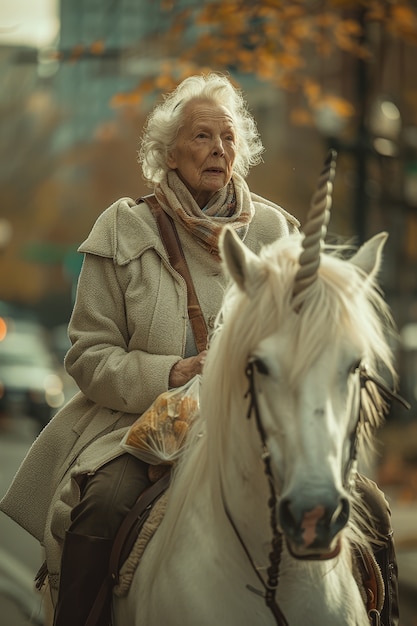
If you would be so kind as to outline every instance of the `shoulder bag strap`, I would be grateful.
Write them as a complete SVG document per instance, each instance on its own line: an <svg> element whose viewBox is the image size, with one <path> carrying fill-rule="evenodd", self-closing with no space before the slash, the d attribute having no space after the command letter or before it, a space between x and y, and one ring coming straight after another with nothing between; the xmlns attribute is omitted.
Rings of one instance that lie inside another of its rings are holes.
<svg viewBox="0 0 417 626"><path fill-rule="evenodd" d="M201 309L185 257L174 221L160 206L154 194L140 198L137 202L144 201L150 208L156 220L161 238L167 251L172 266L185 280L187 287L188 311L189 318L193 331L195 341L198 351L201 352L207 348L207 326L203 315Z"/></svg>

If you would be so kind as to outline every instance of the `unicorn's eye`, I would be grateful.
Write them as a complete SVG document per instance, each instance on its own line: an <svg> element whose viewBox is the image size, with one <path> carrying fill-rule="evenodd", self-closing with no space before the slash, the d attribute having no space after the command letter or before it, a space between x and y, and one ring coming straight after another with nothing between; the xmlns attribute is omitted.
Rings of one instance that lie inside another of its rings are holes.
<svg viewBox="0 0 417 626"><path fill-rule="evenodd" d="M258 372L263 375L267 375L269 374L269 370L267 365L266 364L262 359L258 358L254 358L253 362Z"/></svg>

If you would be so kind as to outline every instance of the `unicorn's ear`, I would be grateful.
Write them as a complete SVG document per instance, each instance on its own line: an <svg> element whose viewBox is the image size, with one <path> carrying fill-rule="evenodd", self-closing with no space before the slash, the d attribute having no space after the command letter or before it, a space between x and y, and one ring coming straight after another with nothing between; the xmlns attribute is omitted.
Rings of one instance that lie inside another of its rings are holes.
<svg viewBox="0 0 417 626"><path fill-rule="evenodd" d="M367 275L372 276L378 273L381 264L382 250L388 238L388 233L382 231L363 244L353 257L348 261L362 269Z"/></svg>
<svg viewBox="0 0 417 626"><path fill-rule="evenodd" d="M261 265L259 258L242 243L235 231L229 227L225 227L221 233L219 245L222 259L229 273L241 290L247 293L250 298L254 296L260 283L262 283L265 275L265 272Z"/></svg>

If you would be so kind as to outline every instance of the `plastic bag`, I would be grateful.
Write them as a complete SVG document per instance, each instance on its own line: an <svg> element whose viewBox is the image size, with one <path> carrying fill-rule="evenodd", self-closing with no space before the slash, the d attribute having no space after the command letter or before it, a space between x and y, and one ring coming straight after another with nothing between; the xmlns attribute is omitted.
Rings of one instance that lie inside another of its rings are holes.
<svg viewBox="0 0 417 626"><path fill-rule="evenodd" d="M200 374L196 376L183 386L170 390L159 395L150 407L132 425L121 442L122 447L127 451L147 463L154 465L164 463L169 465L174 463L179 457L189 429L199 412L199 402Z"/></svg>

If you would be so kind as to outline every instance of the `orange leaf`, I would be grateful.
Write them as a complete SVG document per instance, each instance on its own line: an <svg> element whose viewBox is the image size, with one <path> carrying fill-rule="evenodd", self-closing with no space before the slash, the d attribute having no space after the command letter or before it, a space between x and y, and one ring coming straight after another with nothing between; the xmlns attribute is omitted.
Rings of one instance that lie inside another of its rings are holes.
<svg viewBox="0 0 417 626"><path fill-rule="evenodd" d="M303 108L299 107L291 110L290 113L290 119L293 124L299 126L309 126L313 124L314 120L311 112Z"/></svg>
<svg viewBox="0 0 417 626"><path fill-rule="evenodd" d="M417 13L408 6L402 4L397 6L394 5L391 10L391 16L392 20L388 23L392 31L401 35L417 35Z"/></svg>
<svg viewBox="0 0 417 626"><path fill-rule="evenodd" d="M71 51L69 62L74 62L78 60L82 55L84 52L84 45L80 44L74 46Z"/></svg>
<svg viewBox="0 0 417 626"><path fill-rule="evenodd" d="M339 117L346 118L351 117L355 111L352 103L345 99L334 95L326 95L320 100L319 107L324 105L333 110Z"/></svg>
<svg viewBox="0 0 417 626"><path fill-rule="evenodd" d="M91 44L90 49L91 53L94 55L100 55L104 52L105 46L105 44L103 40L97 40Z"/></svg>
<svg viewBox="0 0 417 626"><path fill-rule="evenodd" d="M312 104L318 101L321 91L320 85L315 81L308 79L306 79L304 83L304 91L308 99Z"/></svg>

